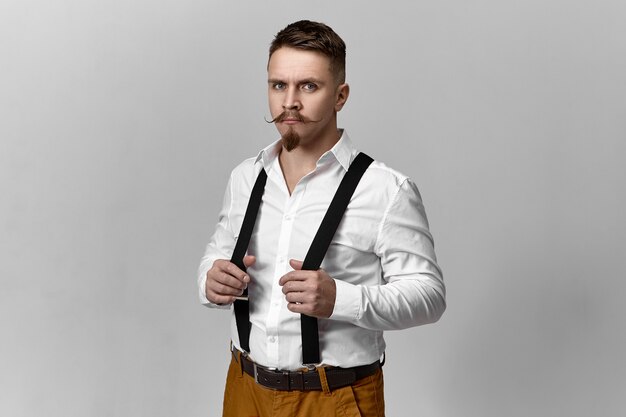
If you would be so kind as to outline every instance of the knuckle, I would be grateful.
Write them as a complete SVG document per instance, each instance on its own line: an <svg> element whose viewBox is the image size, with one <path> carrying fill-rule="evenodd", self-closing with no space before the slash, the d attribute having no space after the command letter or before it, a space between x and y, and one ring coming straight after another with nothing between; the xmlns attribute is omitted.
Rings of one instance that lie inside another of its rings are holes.
<svg viewBox="0 0 626 417"><path fill-rule="evenodd" d="M219 289L219 293L223 295L227 294L231 294L232 293L232 289L229 287L223 284L220 284Z"/></svg>
<svg viewBox="0 0 626 417"><path fill-rule="evenodd" d="M228 283L230 282L229 275L222 273L220 281L220 283L224 286Z"/></svg>
<svg viewBox="0 0 626 417"><path fill-rule="evenodd" d="M222 271L220 274L220 281L221 283L225 283L229 281L229 277L231 277L226 273Z"/></svg>
<svg viewBox="0 0 626 417"><path fill-rule="evenodd" d="M231 282L233 286L239 289L243 289L245 284L244 282L237 279L234 279L232 278L228 281Z"/></svg>

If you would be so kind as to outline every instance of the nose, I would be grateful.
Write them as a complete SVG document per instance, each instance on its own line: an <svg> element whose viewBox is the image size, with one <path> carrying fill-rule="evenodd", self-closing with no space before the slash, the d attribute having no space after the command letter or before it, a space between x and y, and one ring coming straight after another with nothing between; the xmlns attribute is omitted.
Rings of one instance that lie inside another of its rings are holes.
<svg viewBox="0 0 626 417"><path fill-rule="evenodd" d="M298 96L294 89L289 89L287 93L285 94L283 104L282 106L284 110L294 110L299 111L301 108L301 104Z"/></svg>

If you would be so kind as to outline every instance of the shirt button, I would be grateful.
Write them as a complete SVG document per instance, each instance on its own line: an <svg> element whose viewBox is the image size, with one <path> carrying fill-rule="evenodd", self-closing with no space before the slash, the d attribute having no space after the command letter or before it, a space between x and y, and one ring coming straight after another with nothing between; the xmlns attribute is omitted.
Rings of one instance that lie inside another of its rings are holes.
<svg viewBox="0 0 626 417"><path fill-rule="evenodd" d="M276 340L277 339L273 336L271 336L270 338L269 336L269 341L270 343L274 343Z"/></svg>
<svg viewBox="0 0 626 417"><path fill-rule="evenodd" d="M290 215L285 215L284 218L286 221L290 221L292 218L292 216Z"/></svg>

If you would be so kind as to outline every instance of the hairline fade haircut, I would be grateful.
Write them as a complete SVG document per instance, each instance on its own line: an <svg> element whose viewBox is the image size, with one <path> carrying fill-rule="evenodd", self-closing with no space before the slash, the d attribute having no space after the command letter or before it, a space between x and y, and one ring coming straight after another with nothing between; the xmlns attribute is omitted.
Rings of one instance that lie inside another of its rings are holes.
<svg viewBox="0 0 626 417"><path fill-rule="evenodd" d="M330 27L323 23L306 20L301 20L290 24L277 33L270 46L269 53L269 59L275 51L282 47L289 47L304 50L318 52L326 56L330 59L330 69L339 85L345 83L345 73L346 47L344 41Z"/></svg>

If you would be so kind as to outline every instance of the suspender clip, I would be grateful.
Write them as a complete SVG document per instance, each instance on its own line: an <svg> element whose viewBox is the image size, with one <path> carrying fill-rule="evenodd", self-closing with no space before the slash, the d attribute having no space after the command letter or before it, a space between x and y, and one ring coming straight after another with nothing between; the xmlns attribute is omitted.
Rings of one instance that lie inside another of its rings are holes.
<svg viewBox="0 0 626 417"><path fill-rule="evenodd" d="M317 367L321 365L322 364L302 364L303 368L305 368L309 371L314 371L318 368Z"/></svg>

